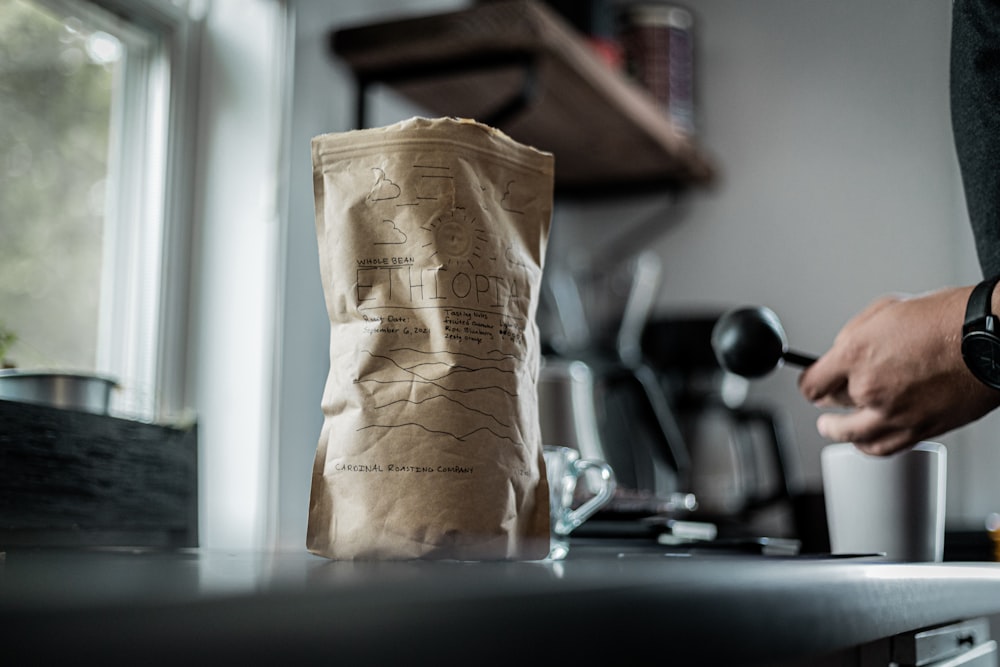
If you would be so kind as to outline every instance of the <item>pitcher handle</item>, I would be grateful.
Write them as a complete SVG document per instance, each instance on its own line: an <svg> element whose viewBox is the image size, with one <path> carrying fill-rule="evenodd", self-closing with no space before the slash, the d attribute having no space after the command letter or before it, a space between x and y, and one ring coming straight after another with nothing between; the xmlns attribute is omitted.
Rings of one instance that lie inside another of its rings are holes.
<svg viewBox="0 0 1000 667"><path fill-rule="evenodd" d="M598 510L610 501L616 489L616 480L612 468L605 462L593 459L576 459L572 464L578 478L582 477L588 469L593 469L599 472L602 483L601 487L595 496L587 500L577 508L568 513L564 521L568 529L566 534L578 527Z"/></svg>

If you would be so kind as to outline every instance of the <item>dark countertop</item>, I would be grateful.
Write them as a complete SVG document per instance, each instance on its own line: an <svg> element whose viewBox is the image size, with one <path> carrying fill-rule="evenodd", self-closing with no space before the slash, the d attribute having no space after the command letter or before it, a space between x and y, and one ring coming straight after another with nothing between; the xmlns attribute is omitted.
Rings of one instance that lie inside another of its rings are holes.
<svg viewBox="0 0 1000 667"><path fill-rule="evenodd" d="M332 562L303 552L237 553L196 550L12 550L0 562L0 650L6 659L34 657L42 664L69 659L81 664L272 664L535 664L556 659L565 664L636 664L657 655L660 664L745 664L803 660L911 630L1000 612L1000 563L893 564L879 559L635 552L577 546L564 562Z"/></svg>

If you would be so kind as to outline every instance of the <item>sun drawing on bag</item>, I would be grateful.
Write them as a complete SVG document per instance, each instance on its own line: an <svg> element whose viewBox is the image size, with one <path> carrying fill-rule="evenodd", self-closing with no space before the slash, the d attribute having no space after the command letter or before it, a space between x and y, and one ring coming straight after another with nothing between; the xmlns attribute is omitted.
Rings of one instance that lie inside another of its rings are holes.
<svg viewBox="0 0 1000 667"><path fill-rule="evenodd" d="M431 236L420 246L429 252L428 260L440 262L442 268L466 268L475 269L484 259L495 260L493 256L486 256L486 251L491 245L487 229L476 221L476 217L468 218L460 208L440 216L420 228Z"/></svg>

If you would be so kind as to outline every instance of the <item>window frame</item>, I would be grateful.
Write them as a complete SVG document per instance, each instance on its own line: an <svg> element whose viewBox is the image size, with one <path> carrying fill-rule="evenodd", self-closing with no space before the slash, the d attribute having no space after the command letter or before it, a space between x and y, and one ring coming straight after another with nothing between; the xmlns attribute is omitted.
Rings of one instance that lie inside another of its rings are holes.
<svg viewBox="0 0 1000 667"><path fill-rule="evenodd" d="M127 53L112 108L112 144L109 148L109 169L96 370L123 383L112 404L115 415L168 424L192 418L188 339L192 227L195 193L193 174L197 131L197 68L204 3L179 0L35 0L62 15L84 12L88 23L121 39Z"/></svg>

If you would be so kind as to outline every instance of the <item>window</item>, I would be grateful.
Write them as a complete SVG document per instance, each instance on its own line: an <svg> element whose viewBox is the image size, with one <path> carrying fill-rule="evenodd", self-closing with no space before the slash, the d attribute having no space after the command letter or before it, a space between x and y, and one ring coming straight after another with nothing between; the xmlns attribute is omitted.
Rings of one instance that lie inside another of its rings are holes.
<svg viewBox="0 0 1000 667"><path fill-rule="evenodd" d="M25 369L65 370L109 375L120 382L111 407L116 414L148 420L173 418L183 409L184 310L177 305L186 289L187 212L181 204L190 188L182 174L186 143L176 138L191 124L184 83L191 20L185 7L163 0L102 1L72 0L0 0L0 339L11 333L16 337L0 361ZM115 11L127 4L128 19Z"/></svg>

